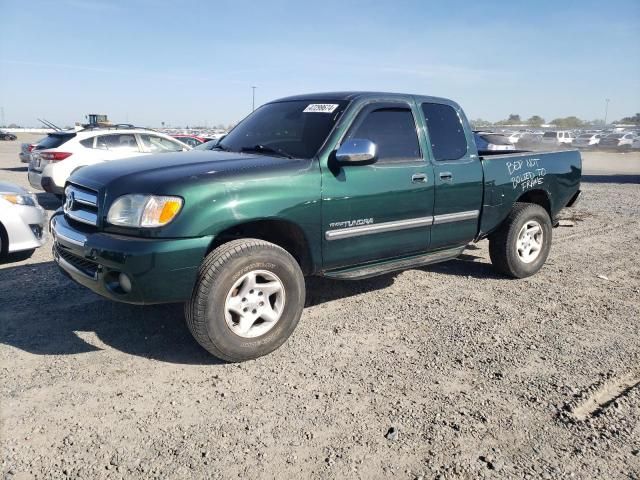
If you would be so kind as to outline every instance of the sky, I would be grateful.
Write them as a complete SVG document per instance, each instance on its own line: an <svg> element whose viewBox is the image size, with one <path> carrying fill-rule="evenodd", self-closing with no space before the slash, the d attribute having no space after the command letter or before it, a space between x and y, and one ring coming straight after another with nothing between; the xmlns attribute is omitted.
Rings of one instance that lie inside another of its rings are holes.
<svg viewBox="0 0 640 480"><path fill-rule="evenodd" d="M447 97L456 100L471 119L501 120L514 112L524 118L538 114L547 120L572 115L588 120L604 118L607 97L609 121L640 112L640 0L621 0L613 3L585 0L460 1L400 0L376 1L323 0L318 2L275 0L264 1L66 0L0 0L0 107L6 124L38 126L37 118L45 118L61 126L84 120L86 113L105 113L112 121L146 126L211 125L235 123L252 111L252 86L255 86L256 105L285 96L322 91L363 90L400 92Z"/></svg>

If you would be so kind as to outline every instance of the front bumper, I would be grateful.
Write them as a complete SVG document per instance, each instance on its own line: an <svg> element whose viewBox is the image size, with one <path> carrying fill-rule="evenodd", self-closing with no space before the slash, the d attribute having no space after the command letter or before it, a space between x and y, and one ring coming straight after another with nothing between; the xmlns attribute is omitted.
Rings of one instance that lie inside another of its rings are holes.
<svg viewBox="0 0 640 480"><path fill-rule="evenodd" d="M206 237L175 239L152 239L110 234L102 232L89 233L71 225L62 213L58 213L50 220L50 228L53 238L53 255L61 270L78 283L103 296L116 301L135 304L148 304L182 302L189 299L197 277L198 270L213 237ZM121 272L126 274L132 284L129 292L125 292L117 281Z"/></svg>
<svg viewBox="0 0 640 480"><path fill-rule="evenodd" d="M6 230L8 237L8 252L11 253L36 249L42 246L46 240L46 213L44 209L38 205L34 206L13 205L10 204L4 211L0 212L0 221Z"/></svg>

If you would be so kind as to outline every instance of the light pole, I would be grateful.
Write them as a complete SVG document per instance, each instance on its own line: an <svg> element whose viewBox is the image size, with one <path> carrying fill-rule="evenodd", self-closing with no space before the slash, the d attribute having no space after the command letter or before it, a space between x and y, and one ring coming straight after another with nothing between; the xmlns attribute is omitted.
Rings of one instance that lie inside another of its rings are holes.
<svg viewBox="0 0 640 480"><path fill-rule="evenodd" d="M252 112L255 111L255 89L257 88L256 86L252 86Z"/></svg>
<svg viewBox="0 0 640 480"><path fill-rule="evenodd" d="M611 99L607 98L605 100L605 110L604 123L605 128L607 124L608 108L608 107L610 100Z"/></svg>

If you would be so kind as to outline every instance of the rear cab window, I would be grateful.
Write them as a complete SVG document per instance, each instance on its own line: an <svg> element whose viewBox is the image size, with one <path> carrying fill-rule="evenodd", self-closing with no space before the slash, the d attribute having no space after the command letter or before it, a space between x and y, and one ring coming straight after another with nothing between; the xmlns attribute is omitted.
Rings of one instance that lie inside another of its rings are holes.
<svg viewBox="0 0 640 480"><path fill-rule="evenodd" d="M450 161L457 160L465 156L468 151L468 145L463 125L460 117L454 108L446 104L430 103L423 103L421 106L425 118L429 140L434 160L439 161Z"/></svg>

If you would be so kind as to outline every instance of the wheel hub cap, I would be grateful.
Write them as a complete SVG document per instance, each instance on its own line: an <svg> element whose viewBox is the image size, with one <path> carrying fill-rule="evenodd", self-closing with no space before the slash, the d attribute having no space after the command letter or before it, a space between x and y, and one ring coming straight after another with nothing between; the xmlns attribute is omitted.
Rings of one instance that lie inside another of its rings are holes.
<svg viewBox="0 0 640 480"><path fill-rule="evenodd" d="M285 303L285 290L281 280L274 273L264 270L255 270L245 274L236 281L226 297L225 306L225 319L228 327L236 334L245 338L253 338L263 335L273 328L281 317Z"/></svg>
<svg viewBox="0 0 640 480"><path fill-rule="evenodd" d="M540 224L534 220L530 220L523 225L518 235L516 246L519 258L525 263L531 263L538 257L542 249L543 243L543 230Z"/></svg>

